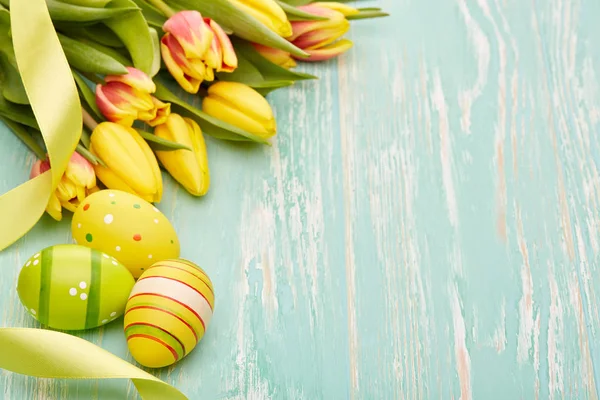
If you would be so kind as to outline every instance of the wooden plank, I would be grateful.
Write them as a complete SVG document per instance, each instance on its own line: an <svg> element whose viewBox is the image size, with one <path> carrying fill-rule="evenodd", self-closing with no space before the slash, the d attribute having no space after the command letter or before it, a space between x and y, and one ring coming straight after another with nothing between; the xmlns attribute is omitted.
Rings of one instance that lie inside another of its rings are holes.
<svg viewBox="0 0 600 400"><path fill-rule="evenodd" d="M208 140L212 186L206 198L194 199L168 179L161 208L178 229L184 257L197 261L213 278L217 299L214 319L198 349L177 365L155 373L195 399L389 399L466 399L561 398L597 399L600 318L597 305L600 211L599 124L600 4L587 0L385 0L359 3L382 7L392 13L392 18L354 22L349 37L356 42L351 52L335 61L300 68L321 77L319 82L305 82L269 96L277 114L279 134L272 148ZM14 287L21 263L32 253L50 244L70 242L68 221L57 224L46 217L29 235L0 255L0 326L37 326L21 308ZM6 398L138 398L128 382L52 381L1 373L0 389ZM26 179L33 159L4 128L0 128L0 191L4 192ZM129 360L120 319L106 327L78 334Z"/></svg>

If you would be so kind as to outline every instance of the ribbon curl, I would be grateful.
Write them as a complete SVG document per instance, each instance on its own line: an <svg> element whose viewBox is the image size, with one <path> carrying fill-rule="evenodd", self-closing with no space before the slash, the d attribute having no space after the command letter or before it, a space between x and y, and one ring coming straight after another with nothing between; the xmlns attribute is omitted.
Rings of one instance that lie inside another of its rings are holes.
<svg viewBox="0 0 600 400"><path fill-rule="evenodd" d="M6 229L0 230L0 251L8 247L28 232L39 220L43 214L51 194L56 188L79 141L82 129L81 105L71 71L55 31L44 0L10 0L10 9L13 44L17 63L26 92L43 137L52 168L45 173L0 196L0 219ZM173 387L99 347L75 336L49 330L25 328L0 328L0 369L37 377L84 379L131 379L144 400L187 400L186 396Z"/></svg>

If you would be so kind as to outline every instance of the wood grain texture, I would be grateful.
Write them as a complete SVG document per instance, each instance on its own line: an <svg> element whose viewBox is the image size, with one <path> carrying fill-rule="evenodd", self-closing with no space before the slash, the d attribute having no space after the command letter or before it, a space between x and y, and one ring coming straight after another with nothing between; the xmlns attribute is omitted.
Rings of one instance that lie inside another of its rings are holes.
<svg viewBox="0 0 600 400"><path fill-rule="evenodd" d="M301 68L322 78L271 94L280 131L273 147L246 146L208 140L213 187L205 199L195 199L168 180L161 207L180 233L183 256L195 260L212 276L217 297L214 319L198 349L176 366L155 372L194 399L598 399L600 314L598 309L600 229L600 105L600 3L590 0L382 0L364 5L377 5L393 13L389 19L354 22L350 35L356 44L350 53L333 62ZM47 217L26 237L0 255L0 326L37 326L20 306L14 287L21 263L43 246L71 241L68 221L56 225ZM137 399L133 386L126 382L64 381L39 380L2 371L0 389L5 399ZM5 191L25 180L33 159L4 128L0 133L0 191ZM130 361L120 321L79 335Z"/></svg>

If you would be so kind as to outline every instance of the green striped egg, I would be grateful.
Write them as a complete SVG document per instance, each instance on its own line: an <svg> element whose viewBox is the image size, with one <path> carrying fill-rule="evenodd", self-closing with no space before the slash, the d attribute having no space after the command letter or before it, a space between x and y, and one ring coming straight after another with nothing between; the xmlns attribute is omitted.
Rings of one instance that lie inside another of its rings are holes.
<svg viewBox="0 0 600 400"><path fill-rule="evenodd" d="M134 285L134 278L125 266L114 258L100 251L77 245L58 245L49 247L34 255L23 265L18 279L17 292L23 305L36 320L50 328L64 330L80 330L94 328L105 324L123 315L129 295Z"/></svg>

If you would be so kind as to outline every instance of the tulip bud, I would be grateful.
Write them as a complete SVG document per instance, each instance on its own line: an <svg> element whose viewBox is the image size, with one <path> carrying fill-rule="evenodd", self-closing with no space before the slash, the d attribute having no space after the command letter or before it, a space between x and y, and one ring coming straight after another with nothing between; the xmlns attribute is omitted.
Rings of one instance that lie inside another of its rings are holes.
<svg viewBox="0 0 600 400"><path fill-rule="evenodd" d="M297 7L306 12L319 16L328 18L327 20L309 21L292 21L293 34L287 39L293 44L302 49L311 56L308 58L301 58L302 61L323 61L338 56L351 48L353 43L349 40L343 39L339 40L349 29L350 25L344 14L336 9L340 9L346 12L351 12L343 6L332 6L327 3L315 3L304 6Z"/></svg>
<svg viewBox="0 0 600 400"><path fill-rule="evenodd" d="M265 58L275 64L284 68L288 69L293 68L297 65L295 61L291 56L291 53L285 51L270 47L255 43L252 44L258 52Z"/></svg>
<svg viewBox="0 0 600 400"><path fill-rule="evenodd" d="M135 129L114 123L104 122L98 125L92 133L90 140L90 151L101 160L107 166L97 165L94 168L97 176L108 188L132 193L149 202L160 202L162 195L162 177L156 158L148 145Z"/></svg>
<svg viewBox="0 0 600 400"><path fill-rule="evenodd" d="M237 58L230 40L228 36L216 22L208 18L203 18L198 11L181 11L170 17L163 26L163 30L167 33L161 38L161 52L164 63L171 74L183 89L190 93L197 93L200 85L203 81L214 81L214 72L231 72L237 68Z"/></svg>
<svg viewBox="0 0 600 400"><path fill-rule="evenodd" d="M183 118L179 115L175 114L170 114L165 123L157 126L154 132L156 136L184 145L192 149L192 151L183 149L170 151L156 151L156 155L162 164L175 180L179 182L190 194L197 196L202 196L206 194L210 185L210 181L207 152L205 142L200 128L196 122L187 118Z"/></svg>
<svg viewBox="0 0 600 400"><path fill-rule="evenodd" d="M271 30L280 36L286 38L292 34L292 28L285 12L274 0L229 0L243 11L251 15L261 22Z"/></svg>
<svg viewBox="0 0 600 400"><path fill-rule="evenodd" d="M208 96L204 98L202 108L204 112L216 118L229 123L265 139L272 137L276 134L276 122L270 105L262 95L250 87L241 83L233 82L219 81L208 88Z"/></svg>
<svg viewBox="0 0 600 400"><path fill-rule="evenodd" d="M53 218L59 222L62 218L62 208L74 212L81 202L89 195L97 190L96 181L96 177L93 166L83 157L79 153L74 152L71 157L66 169L54 193L52 193L46 208L47 213ZM33 166L29 178L33 178L47 171L51 168L48 160L38 160Z"/></svg>
<svg viewBox="0 0 600 400"><path fill-rule="evenodd" d="M170 107L159 101L150 94L156 92L156 87L151 78L141 71L131 67L127 67L129 74L119 75L110 75L105 78L106 85L98 84L96 88L96 102L101 112L109 121L118 123L127 126L132 126L135 119L145 121L152 125L157 117L157 112L164 116L170 112Z"/></svg>

